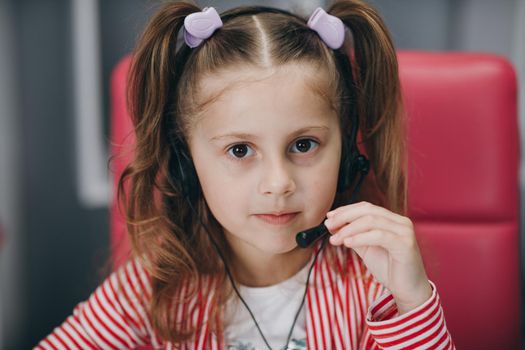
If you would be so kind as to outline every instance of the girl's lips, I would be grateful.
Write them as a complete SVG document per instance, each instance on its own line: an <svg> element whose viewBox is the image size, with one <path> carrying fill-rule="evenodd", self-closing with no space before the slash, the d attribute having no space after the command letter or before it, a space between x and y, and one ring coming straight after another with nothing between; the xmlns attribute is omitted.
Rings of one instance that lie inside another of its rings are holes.
<svg viewBox="0 0 525 350"><path fill-rule="evenodd" d="M260 219L268 223L276 225L283 225L288 223L294 219L299 213L300 212L296 212L292 213L288 213L279 215L267 214L256 214L255 216Z"/></svg>

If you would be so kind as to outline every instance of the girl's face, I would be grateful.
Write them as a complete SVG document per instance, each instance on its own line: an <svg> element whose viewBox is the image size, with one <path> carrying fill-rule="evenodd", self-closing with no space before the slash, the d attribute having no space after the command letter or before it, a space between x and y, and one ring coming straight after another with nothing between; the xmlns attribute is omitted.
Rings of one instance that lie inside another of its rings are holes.
<svg viewBox="0 0 525 350"><path fill-rule="evenodd" d="M214 216L223 227L225 235L233 250L254 256L284 254L296 248L295 236L299 231L321 224L335 197L341 151L341 137L337 114L330 106L329 102L316 93L309 82L322 83L322 75L307 65L288 65L271 69L258 69L241 67L205 77L200 82L199 96L205 100L219 96L209 103L189 132L189 145L204 196Z"/></svg>

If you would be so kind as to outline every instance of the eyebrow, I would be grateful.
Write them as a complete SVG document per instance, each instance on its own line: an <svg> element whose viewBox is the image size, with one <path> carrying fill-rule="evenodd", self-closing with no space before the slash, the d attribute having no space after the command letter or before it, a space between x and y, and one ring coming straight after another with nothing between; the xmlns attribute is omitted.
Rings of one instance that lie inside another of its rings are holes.
<svg viewBox="0 0 525 350"><path fill-rule="evenodd" d="M208 140L213 141L214 141L226 138L250 139L257 139L259 138L255 135L250 134L246 133L237 133L233 132L235 133L230 133L213 137ZM290 134L290 136L294 137L301 134L309 131L318 130L328 131L330 127L324 126L309 126L297 130Z"/></svg>

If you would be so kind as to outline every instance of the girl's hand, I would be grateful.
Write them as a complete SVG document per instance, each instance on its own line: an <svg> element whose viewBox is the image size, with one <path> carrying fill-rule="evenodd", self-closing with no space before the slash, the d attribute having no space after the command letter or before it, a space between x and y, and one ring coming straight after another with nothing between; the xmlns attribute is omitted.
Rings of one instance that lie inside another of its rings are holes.
<svg viewBox="0 0 525 350"><path fill-rule="evenodd" d="M417 307L430 298L432 290L425 271L417 243L412 222L409 218L399 215L379 206L366 202L361 202L340 207L327 213L326 226L333 235L330 239L330 243L336 246L341 245L354 249L377 280L393 294L400 315Z"/></svg>

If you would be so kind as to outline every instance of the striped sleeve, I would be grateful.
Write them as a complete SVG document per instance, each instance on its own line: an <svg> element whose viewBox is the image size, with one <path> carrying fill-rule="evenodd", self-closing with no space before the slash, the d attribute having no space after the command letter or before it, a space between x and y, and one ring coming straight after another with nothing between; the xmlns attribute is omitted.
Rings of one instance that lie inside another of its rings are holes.
<svg viewBox="0 0 525 350"><path fill-rule="evenodd" d="M386 293L382 295L369 306L366 320L367 324L367 335L370 339L370 343L375 343L373 348L386 349L456 349L447 328L444 315L436 288L434 284L430 282L433 291L431 297L424 303L418 307L402 315L398 315L397 307L391 293Z"/></svg>
<svg viewBox="0 0 525 350"><path fill-rule="evenodd" d="M129 262L108 277L91 295L86 301L80 303L74 308L73 313L61 325L56 328L33 349L39 350L60 349L132 349L150 342L151 326L146 310L148 300L151 294L151 287L146 272L137 260Z"/></svg>

